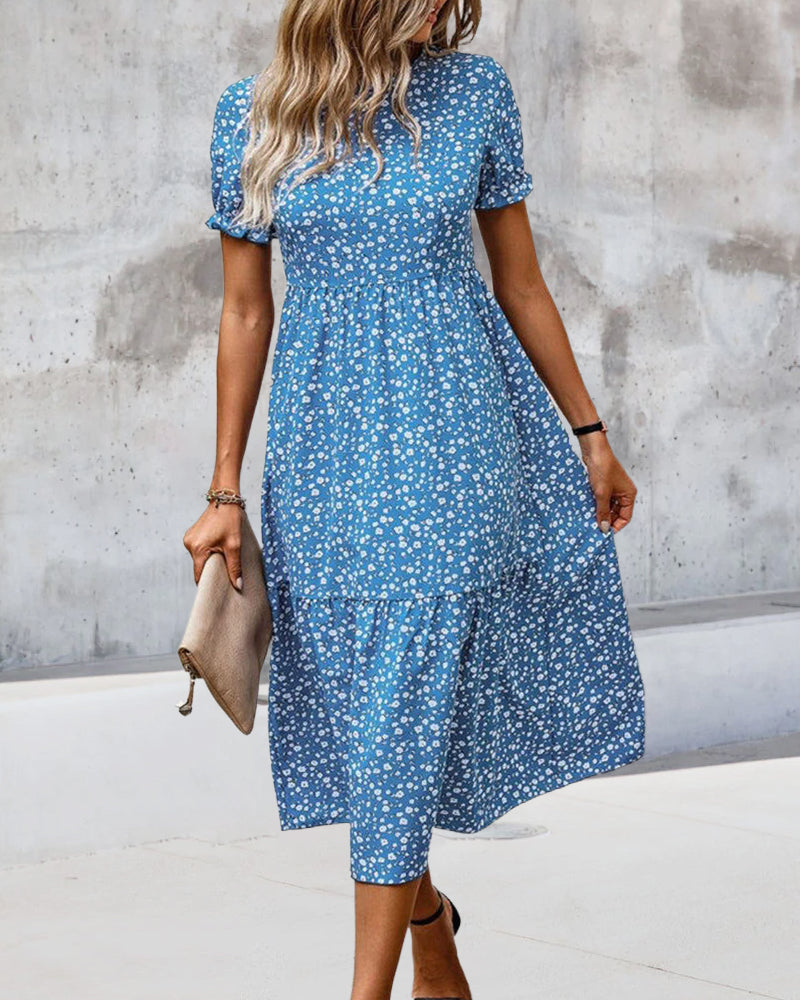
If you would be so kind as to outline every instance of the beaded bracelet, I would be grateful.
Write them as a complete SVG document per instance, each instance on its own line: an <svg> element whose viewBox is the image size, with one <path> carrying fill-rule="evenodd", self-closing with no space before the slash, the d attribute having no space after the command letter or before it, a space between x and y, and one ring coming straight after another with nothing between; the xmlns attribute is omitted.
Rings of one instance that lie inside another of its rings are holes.
<svg viewBox="0 0 800 1000"><path fill-rule="evenodd" d="M206 501L214 501L216 510L220 503L233 503L238 504L244 511L246 508L245 499L237 492L229 488L217 489L210 488L205 495Z"/></svg>

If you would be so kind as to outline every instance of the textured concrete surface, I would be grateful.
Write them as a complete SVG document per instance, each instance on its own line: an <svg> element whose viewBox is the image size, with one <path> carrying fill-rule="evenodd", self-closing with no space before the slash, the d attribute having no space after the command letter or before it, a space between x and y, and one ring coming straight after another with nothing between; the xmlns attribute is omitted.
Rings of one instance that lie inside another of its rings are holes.
<svg viewBox="0 0 800 1000"><path fill-rule="evenodd" d="M476 1000L743 1000L799 1000L800 972L796 946L800 885L797 784L800 779L800 736L636 763L549 794L513 811L505 827L489 830L498 838L512 822L538 835L511 839L434 835L431 851L432 878L456 901L464 921L456 942ZM349 995L352 946L352 887L347 868L347 826L335 825L213 845L200 839L180 839L0 870L0 959L4 994L17 1000L176 1000L259 1000L343 998ZM406 943L393 996L410 996L410 948Z"/></svg>
<svg viewBox="0 0 800 1000"><path fill-rule="evenodd" d="M490 5L472 49L498 56L512 77L524 120L527 162L536 182L528 206L545 275L564 318L588 387L611 429L610 440L640 489L635 522L618 537L628 600L635 602L796 587L800 549L785 542L800 529L798 290L798 44L800 16L791 0L739 0L572 4L506 0ZM6 570L0 585L0 667L165 652L177 644L192 596L191 568L180 538L201 510L213 462L215 345L221 290L218 236L202 225L210 210L208 146L215 100L227 83L260 69L271 57L279 5L176 4L149 8L123 3L102 10L39 0L7 10L3 28L8 54L0 66L3 94L4 197L0 209L0 421L0 557ZM256 525L268 401L260 400L242 482ZM276 298L280 307L283 280L276 251Z"/></svg>

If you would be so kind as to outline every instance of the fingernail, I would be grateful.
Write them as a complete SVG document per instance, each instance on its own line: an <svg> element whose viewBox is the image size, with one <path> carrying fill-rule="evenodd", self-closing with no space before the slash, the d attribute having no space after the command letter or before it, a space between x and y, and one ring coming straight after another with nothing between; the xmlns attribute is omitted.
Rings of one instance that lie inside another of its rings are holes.
<svg viewBox="0 0 800 1000"><path fill-rule="evenodd" d="M242 579L240 576L236 581L236 588L241 591L242 589Z"/></svg>
<svg viewBox="0 0 800 1000"><path fill-rule="evenodd" d="M603 532L607 534L611 528L610 522L604 520L600 522L600 527Z"/></svg>

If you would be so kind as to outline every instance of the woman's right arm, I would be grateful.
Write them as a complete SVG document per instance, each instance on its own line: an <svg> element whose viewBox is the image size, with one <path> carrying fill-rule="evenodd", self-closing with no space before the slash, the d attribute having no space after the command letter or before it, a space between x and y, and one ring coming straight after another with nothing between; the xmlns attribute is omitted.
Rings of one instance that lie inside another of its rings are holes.
<svg viewBox="0 0 800 1000"><path fill-rule="evenodd" d="M274 322L274 305L271 286L271 245L220 233L224 286L220 323L216 373L217 395L216 457L210 487L214 489L230 488L240 493L240 474L249 433L265 370ZM195 584L199 579L204 563L211 553L217 551L224 555L230 580L234 586L241 586L241 518L245 514L237 504L220 504L218 508L211 501L201 516L185 533L183 542L193 559Z"/></svg>

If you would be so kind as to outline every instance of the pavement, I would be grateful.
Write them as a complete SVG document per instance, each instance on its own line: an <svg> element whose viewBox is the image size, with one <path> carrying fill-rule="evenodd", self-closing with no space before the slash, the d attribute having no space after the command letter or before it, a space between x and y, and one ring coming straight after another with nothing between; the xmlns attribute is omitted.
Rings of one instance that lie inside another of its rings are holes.
<svg viewBox="0 0 800 1000"><path fill-rule="evenodd" d="M430 856L433 879L455 900L464 921L456 942L476 1000L800 1000L800 734L647 759L546 794L518 807L480 835L434 834ZM11 1000L348 1000L352 957L352 888L347 865L348 826L336 825L221 843L179 838L0 869L0 998ZM406 943L392 997L410 998L410 944Z"/></svg>

